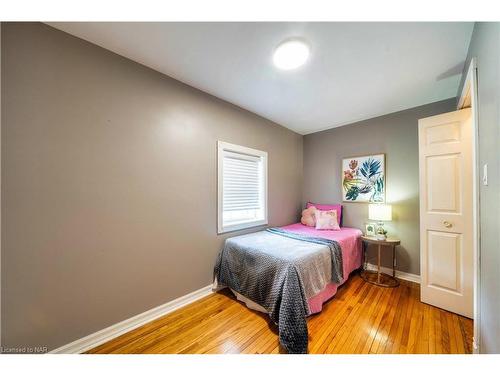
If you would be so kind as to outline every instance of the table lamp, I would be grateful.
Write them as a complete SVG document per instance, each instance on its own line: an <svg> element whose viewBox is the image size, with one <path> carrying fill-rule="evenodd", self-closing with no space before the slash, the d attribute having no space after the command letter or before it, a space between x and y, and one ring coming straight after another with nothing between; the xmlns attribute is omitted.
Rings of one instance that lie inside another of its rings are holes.
<svg viewBox="0 0 500 375"><path fill-rule="evenodd" d="M384 221L392 221L392 206L383 204L369 204L369 219L377 222L378 226L376 234L376 238L380 240L385 240L387 232L384 228Z"/></svg>

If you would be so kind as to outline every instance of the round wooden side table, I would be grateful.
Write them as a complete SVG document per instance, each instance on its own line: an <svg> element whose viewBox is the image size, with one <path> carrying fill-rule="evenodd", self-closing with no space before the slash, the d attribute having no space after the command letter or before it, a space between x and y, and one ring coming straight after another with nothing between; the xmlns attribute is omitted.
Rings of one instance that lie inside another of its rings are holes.
<svg viewBox="0 0 500 375"><path fill-rule="evenodd" d="M364 260L363 269L360 275L363 280L376 285L386 287L395 287L399 286L399 280L395 276L395 266L396 252L395 250L396 246L400 244L400 240L395 238L387 238L383 240L379 240L374 236L361 236L364 246ZM378 245L378 250L377 271L366 270L366 250L369 244L374 244ZM392 276L381 272L381 252L383 248L388 248L392 249Z"/></svg>

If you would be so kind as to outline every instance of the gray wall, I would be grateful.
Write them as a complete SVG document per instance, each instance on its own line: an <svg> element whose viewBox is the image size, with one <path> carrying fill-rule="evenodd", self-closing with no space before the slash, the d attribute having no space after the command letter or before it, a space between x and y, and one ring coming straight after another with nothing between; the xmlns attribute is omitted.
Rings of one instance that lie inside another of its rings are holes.
<svg viewBox="0 0 500 375"><path fill-rule="evenodd" d="M216 255L225 237L216 235L216 140L222 140L267 151L269 155L269 225L283 225L297 221L301 203L303 137L256 115L208 95L122 57L42 24L2 23L2 197L2 330L4 346L47 346L52 349L210 284Z"/></svg>
<svg viewBox="0 0 500 375"><path fill-rule="evenodd" d="M419 241L418 119L454 110L456 109L456 99L447 100L375 118L348 125L304 136L304 202L310 201L325 203L342 201L341 185L341 162L343 157L381 153L386 153L386 202L393 205L393 221L386 225L390 235L398 236L401 240L401 245L398 249L397 269L414 274L420 274ZM358 203L343 203L343 226L363 228L368 219L368 204ZM369 262L375 263L375 251L371 247L368 252ZM390 266L392 261L389 255L383 258L383 265Z"/></svg>
<svg viewBox="0 0 500 375"><path fill-rule="evenodd" d="M485 23L479 22L475 24L467 59L462 79L464 82L471 57L477 57L478 86L479 158L480 172L482 176L482 166L488 163L488 186L480 185L480 263L481 271L480 282L481 286L480 301L480 350L484 353L500 353L500 285L499 281L500 269L500 222L499 218L500 206L500 119L499 115L500 109L500 23Z"/></svg>

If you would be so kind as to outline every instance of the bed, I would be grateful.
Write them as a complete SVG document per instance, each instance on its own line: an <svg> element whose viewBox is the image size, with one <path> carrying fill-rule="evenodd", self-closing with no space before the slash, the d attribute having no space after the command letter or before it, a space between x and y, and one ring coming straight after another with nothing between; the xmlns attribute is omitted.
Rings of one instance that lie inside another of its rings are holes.
<svg viewBox="0 0 500 375"><path fill-rule="evenodd" d="M279 228L270 228L264 231L228 238L218 256L214 270L214 290L229 287L239 300L244 301L249 308L265 312L278 327L280 343L290 353L307 353L308 336L306 317L320 312L324 303L335 295L338 287L344 283L352 272L362 265L361 234L359 229L343 227L338 231L318 230L298 223Z"/></svg>

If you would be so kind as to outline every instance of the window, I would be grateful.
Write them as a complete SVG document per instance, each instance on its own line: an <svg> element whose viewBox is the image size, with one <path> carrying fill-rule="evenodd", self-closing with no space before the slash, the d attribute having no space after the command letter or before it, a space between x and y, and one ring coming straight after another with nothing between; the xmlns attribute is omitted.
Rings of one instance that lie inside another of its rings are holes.
<svg viewBox="0 0 500 375"><path fill-rule="evenodd" d="M218 141L218 233L220 233L267 224L267 153L262 151Z"/></svg>

